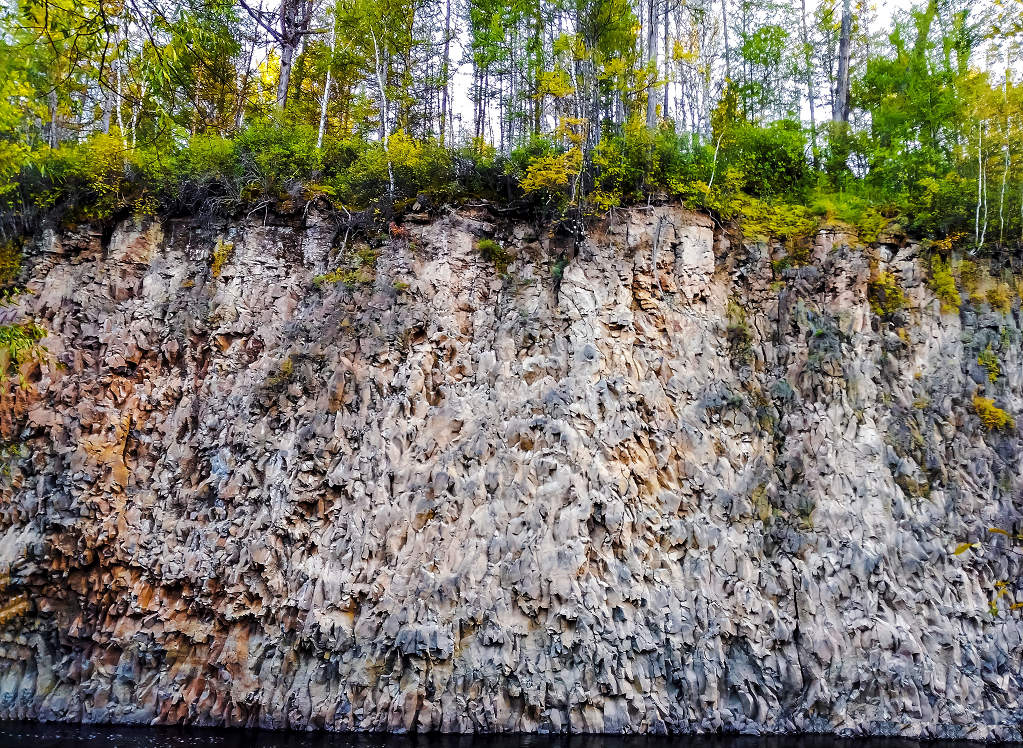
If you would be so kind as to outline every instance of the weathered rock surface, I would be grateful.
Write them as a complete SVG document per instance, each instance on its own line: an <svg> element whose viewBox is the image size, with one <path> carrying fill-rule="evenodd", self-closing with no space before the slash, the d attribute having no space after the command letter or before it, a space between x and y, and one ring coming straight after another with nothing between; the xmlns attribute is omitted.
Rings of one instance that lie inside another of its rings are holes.
<svg viewBox="0 0 1023 748"><path fill-rule="evenodd" d="M456 213L386 239L372 280L353 289L312 279L336 265L344 236L313 215L305 228L175 222L121 225L109 239L85 233L42 237L21 311L47 326L50 362L27 372L31 387L6 402L0 559L11 578L2 596L26 595L32 608L0 626L0 717L123 722L171 722L301 728L478 731L809 731L1019 739L1022 627L1010 593L988 612L996 582L1020 577L1019 557L982 528L1016 523L1023 489L1021 432L984 432L970 401L981 390L1013 415L1023 414L1020 317L971 308L942 315L913 247L857 247L839 234L818 237L812 264L774 274L766 246L734 247L703 217L664 207L619 214L614 225L595 226L579 246L524 224ZM897 276L911 304L893 320L878 319L866 300L872 262ZM501 240L514 258L504 278L474 248L484 234ZM975 358L991 343L1003 375L991 384ZM217 243L231 250L217 278L209 270ZM990 546L953 556L957 543L980 538Z"/></svg>

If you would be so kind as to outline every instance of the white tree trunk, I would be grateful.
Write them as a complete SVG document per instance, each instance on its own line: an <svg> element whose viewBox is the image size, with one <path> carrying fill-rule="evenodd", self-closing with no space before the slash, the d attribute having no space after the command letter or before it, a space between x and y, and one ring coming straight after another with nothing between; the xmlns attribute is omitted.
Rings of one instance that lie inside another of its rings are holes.
<svg viewBox="0 0 1023 748"><path fill-rule="evenodd" d="M380 53L375 32L371 27L370 31L373 43L376 76L381 102L380 106L381 136L383 146L387 159L389 186L389 197L393 198L395 191L395 183L393 171L393 165L391 160L388 141L389 137L388 124L388 103Z"/></svg>
<svg viewBox="0 0 1023 748"><path fill-rule="evenodd" d="M336 39L336 21L331 32L330 50L331 58L327 70L325 83L321 106L317 143L317 150L321 150L324 135L327 116L328 105L332 80L332 68Z"/></svg>

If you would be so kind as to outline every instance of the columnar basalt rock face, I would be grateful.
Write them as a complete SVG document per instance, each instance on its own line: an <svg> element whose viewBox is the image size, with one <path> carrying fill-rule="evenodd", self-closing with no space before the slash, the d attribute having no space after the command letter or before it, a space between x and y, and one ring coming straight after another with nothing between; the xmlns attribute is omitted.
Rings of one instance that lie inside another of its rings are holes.
<svg viewBox="0 0 1023 748"><path fill-rule="evenodd" d="M1012 414L1023 414L1020 317L979 310L941 314L913 245L862 247L838 233L818 236L810 265L780 270L768 246L731 244L708 219L670 206L621 213L575 243L528 224L461 212L392 232L357 286L313 281L356 251L326 220L309 214L304 227L174 221L123 224L108 238L83 232L41 236L20 310L48 327L49 362L27 372L29 388L6 398L0 565L10 576L1 596L25 595L32 605L0 626L0 717L309 728L474 731L813 731L1019 739L1021 641L1019 617L988 608L995 582L1020 576L1018 557L997 547L952 555L956 544L1017 521L1022 488L1020 431L984 432L970 401L981 390ZM910 302L890 320L877 318L866 299L876 269L893 273ZM513 258L504 277L476 251L479 237L497 238ZM1000 358L1001 377L992 384L975 360L990 342Z"/></svg>

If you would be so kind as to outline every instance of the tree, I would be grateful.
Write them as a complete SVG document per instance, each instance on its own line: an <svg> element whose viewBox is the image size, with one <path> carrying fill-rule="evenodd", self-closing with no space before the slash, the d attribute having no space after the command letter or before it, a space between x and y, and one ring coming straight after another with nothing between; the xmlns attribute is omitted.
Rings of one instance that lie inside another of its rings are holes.
<svg viewBox="0 0 1023 748"><path fill-rule="evenodd" d="M279 47L280 65L276 94L276 104L279 109L284 110L287 106L293 66L299 46L308 35L324 33L325 29L315 29L310 27L314 16L315 8L314 0L281 0L277 10L271 12L252 7L247 0L238 0L240 5Z"/></svg>
<svg viewBox="0 0 1023 748"><path fill-rule="evenodd" d="M837 123L848 123L849 117L850 67L852 20L851 0L843 0L838 60L838 69L832 116L833 121Z"/></svg>

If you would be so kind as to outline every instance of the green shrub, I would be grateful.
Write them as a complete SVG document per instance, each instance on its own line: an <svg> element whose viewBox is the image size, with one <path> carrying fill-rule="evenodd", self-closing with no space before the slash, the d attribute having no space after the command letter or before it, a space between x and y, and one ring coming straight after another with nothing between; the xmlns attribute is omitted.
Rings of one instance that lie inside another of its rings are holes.
<svg viewBox="0 0 1023 748"><path fill-rule="evenodd" d="M651 190L662 190L692 200L701 196L694 183L708 180L711 156L706 146L700 144L696 136L679 136L670 126L652 132L641 119L633 118L622 128L621 133L605 135L593 151L592 160L594 169L593 186L589 199L599 213L611 207L638 201Z"/></svg>
<svg viewBox="0 0 1023 748"><path fill-rule="evenodd" d="M940 257L936 256L931 261L931 272L929 278L929 285L940 302L942 312L950 312L958 309L961 303L961 298L956 285L955 279L948 262L943 262Z"/></svg>
<svg viewBox="0 0 1023 748"><path fill-rule="evenodd" d="M277 118L263 118L252 121L235 139L235 150L238 171L244 190L243 196L249 199L270 198L279 199L294 182L312 177L319 169L321 161L320 154L316 147L317 129L305 123L290 121L282 116Z"/></svg>
<svg viewBox="0 0 1023 748"><path fill-rule="evenodd" d="M506 191L507 186L506 161L494 147L481 138L474 138L466 144L455 149L452 153L453 178L456 183L458 192L463 195L490 197L496 197Z"/></svg>
<svg viewBox="0 0 1023 748"><path fill-rule="evenodd" d="M22 257L22 243L20 239L12 239L0 244L0 288L5 288L14 283L21 271Z"/></svg>
<svg viewBox="0 0 1023 748"><path fill-rule="evenodd" d="M761 198L797 194L806 187L810 172L806 156L807 145L805 135L799 122L782 120L763 127L751 124L742 124L727 131L721 141L718 169L731 167L739 173L741 190L751 196Z"/></svg>
<svg viewBox="0 0 1023 748"><path fill-rule="evenodd" d="M20 375L20 368L23 363L32 360L40 360L47 350L40 342L47 334L46 329L32 322L0 326L0 380L6 380L12 371ZM26 382L20 381L23 386Z"/></svg>
<svg viewBox="0 0 1023 748"><path fill-rule="evenodd" d="M982 276L981 270L976 262L964 259L959 261L955 265L955 271L961 286L971 296L978 290Z"/></svg>
<svg viewBox="0 0 1023 748"><path fill-rule="evenodd" d="M778 240L784 243L789 252L788 264L804 264L809 261L809 241L818 229L818 221L805 206L783 202L772 203L740 193L735 195L726 203L718 207L723 216L737 221L746 237L762 240Z"/></svg>
<svg viewBox="0 0 1023 748"><path fill-rule="evenodd" d="M977 360L978 364L986 370L989 381L993 383L996 382L1000 375L1000 364L998 358L992 350L989 344L978 356Z"/></svg>
<svg viewBox="0 0 1023 748"><path fill-rule="evenodd" d="M41 152L35 166L43 177L34 196L38 205L46 209L62 203L69 221L104 221L126 210L152 209L152 187L166 179L166 164L155 156L155 151L130 150L118 135L100 133L80 143L68 144Z"/></svg>
<svg viewBox="0 0 1023 748"><path fill-rule="evenodd" d="M868 285L868 298L872 311L880 317L889 318L907 305L905 295L894 274L882 270Z"/></svg>
<svg viewBox="0 0 1023 748"><path fill-rule="evenodd" d="M390 187L389 161L395 187L394 200L411 199L420 194L447 194L453 190L454 172L451 152L432 139L424 141L414 139L401 131L389 136L387 150L379 143L348 141L344 145L334 147L329 155L331 160L326 164L337 199L356 207L365 207L388 195Z"/></svg>
<svg viewBox="0 0 1023 748"><path fill-rule="evenodd" d="M186 147L176 151L171 158L167 176L160 185L161 196L165 203L191 210L206 208L211 198L227 198L235 201L239 196L241 173L235 142L217 136L199 135L190 139Z"/></svg>
<svg viewBox="0 0 1023 748"><path fill-rule="evenodd" d="M513 258L511 254L497 242L489 239L483 239L478 241L476 249L486 261L493 263L500 274L505 274L510 263Z"/></svg>
<svg viewBox="0 0 1023 748"><path fill-rule="evenodd" d="M531 160L520 182L521 189L528 196L538 196L548 205L565 206L570 198L570 188L575 178L579 175L582 168L582 150L576 147L562 153L539 156Z"/></svg>
<svg viewBox="0 0 1023 748"><path fill-rule="evenodd" d="M1010 314L1012 307L1011 289L1007 283L1001 281L997 281L986 291L986 299L992 308L1004 314Z"/></svg>
<svg viewBox="0 0 1023 748"><path fill-rule="evenodd" d="M854 230L861 242L870 243L876 242L880 233L890 222L880 208L867 199L847 192L838 193L834 192L816 191L808 201L808 208L811 213L820 217L822 223L849 227Z"/></svg>
<svg viewBox="0 0 1023 748"><path fill-rule="evenodd" d="M375 278L375 266L380 252L366 245L362 245L352 252L341 266L329 272L312 278L314 285L333 284L340 282L348 288L354 288L361 285L373 282Z"/></svg>
<svg viewBox="0 0 1023 748"><path fill-rule="evenodd" d="M506 174L518 183L525 175L531 163L537 159L561 153L564 149L559 147L548 137L540 135L532 135L529 140L511 150L505 165Z"/></svg>

